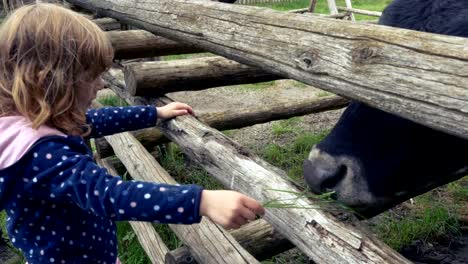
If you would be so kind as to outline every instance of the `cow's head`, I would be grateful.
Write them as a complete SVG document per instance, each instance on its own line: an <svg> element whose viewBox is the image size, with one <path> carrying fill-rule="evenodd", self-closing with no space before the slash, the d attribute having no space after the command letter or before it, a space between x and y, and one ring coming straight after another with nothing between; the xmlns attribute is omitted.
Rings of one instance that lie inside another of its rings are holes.
<svg viewBox="0 0 468 264"><path fill-rule="evenodd" d="M468 159L465 154L468 147L468 141L460 138L443 133L354 101L343 114L341 118L328 136L312 149L308 159L304 163L304 177L313 192L320 193L333 191L337 200L353 208L362 215L368 217L375 215L407 199L464 176L468 170ZM396 0L385 10L380 22L386 25L402 27L468 37L468 1L462 0L441 1L411 0Z"/></svg>

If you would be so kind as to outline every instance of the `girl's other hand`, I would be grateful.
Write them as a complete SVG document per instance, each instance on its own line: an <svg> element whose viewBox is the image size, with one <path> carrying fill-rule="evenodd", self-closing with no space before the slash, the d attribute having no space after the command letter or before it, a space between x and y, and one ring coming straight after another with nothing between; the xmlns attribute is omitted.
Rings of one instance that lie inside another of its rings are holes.
<svg viewBox="0 0 468 264"><path fill-rule="evenodd" d="M211 220L227 229L236 229L245 224L256 219L257 215L262 216L265 214L265 210L260 203L253 199L240 193L233 191L218 190L218 191L203 190L200 207L200 214L209 217Z"/></svg>
<svg viewBox="0 0 468 264"><path fill-rule="evenodd" d="M171 118L182 115L190 114L194 114L192 108L188 105L184 103L177 102L173 102L161 107L157 107L157 112L158 118L166 119Z"/></svg>

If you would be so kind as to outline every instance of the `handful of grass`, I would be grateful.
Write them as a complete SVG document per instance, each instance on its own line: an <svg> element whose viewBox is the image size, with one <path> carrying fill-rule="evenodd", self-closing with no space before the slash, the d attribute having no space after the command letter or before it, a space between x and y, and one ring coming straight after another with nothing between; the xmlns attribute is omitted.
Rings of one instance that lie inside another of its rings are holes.
<svg viewBox="0 0 468 264"><path fill-rule="evenodd" d="M332 198L335 193L334 191L325 193L318 195L313 194L306 190L302 192L298 192L285 190L273 189L268 190L285 193L295 195L291 198L279 199L275 199L265 202L263 205L264 208L277 208L282 209L286 208L303 209L323 209L327 211L336 211L340 209L345 209L346 211L350 211L355 212L351 208L337 201ZM310 199L314 201L314 206L304 206L299 204L299 199Z"/></svg>

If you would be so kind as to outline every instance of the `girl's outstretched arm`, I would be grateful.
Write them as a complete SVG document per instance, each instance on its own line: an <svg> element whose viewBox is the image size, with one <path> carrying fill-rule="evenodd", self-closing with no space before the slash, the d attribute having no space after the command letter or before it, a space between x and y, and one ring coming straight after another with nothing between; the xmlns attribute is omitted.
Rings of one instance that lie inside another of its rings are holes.
<svg viewBox="0 0 468 264"><path fill-rule="evenodd" d="M32 192L35 198L44 200L51 204L68 202L73 203L84 210L89 211L99 216L109 218L115 221L124 220L134 220L154 222L190 224L199 222L201 218L200 207L202 187L195 185L174 185L137 181L123 181L121 177L115 177L107 173L107 170L100 167L93 161L92 157L79 137L71 138L61 138L55 137L48 140L44 140L31 149L31 164L26 173L28 179L24 180L27 192Z"/></svg>
<svg viewBox="0 0 468 264"><path fill-rule="evenodd" d="M91 127L91 134L88 136L92 138L120 133L126 131L132 131L155 126L158 119L167 119L182 115L193 114L192 108L186 104L178 102L174 102L161 107L149 106L137 106L115 107L105 107L88 110L86 114L87 122Z"/></svg>
<svg viewBox="0 0 468 264"><path fill-rule="evenodd" d="M206 216L226 228L238 228L244 224L255 219L257 215L264 215L264 209L258 202L249 197L234 191L208 191L197 185L175 185L138 181L123 181L121 177L116 177L108 174L107 170L100 167L94 162L91 155L80 137L51 137L40 142L34 146L28 156L31 160L30 165L26 170L27 179L23 179L25 192L31 192L35 198L47 201L51 204L68 202L73 203L84 210L89 211L99 216L109 218L115 221L132 220L164 223L189 224L200 222L202 216Z"/></svg>

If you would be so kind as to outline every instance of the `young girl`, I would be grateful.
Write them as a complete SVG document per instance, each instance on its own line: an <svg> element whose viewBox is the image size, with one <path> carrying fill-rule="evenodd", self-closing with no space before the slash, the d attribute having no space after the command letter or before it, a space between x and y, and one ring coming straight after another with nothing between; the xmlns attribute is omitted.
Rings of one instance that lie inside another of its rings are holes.
<svg viewBox="0 0 468 264"><path fill-rule="evenodd" d="M21 250L29 263L115 263L117 259L117 246L115 221L128 220L189 224L200 222L202 216L207 216L217 223L227 228L237 228L259 215L264 215L264 210L258 202L237 192L227 191L207 191L196 185L172 185L143 182L125 182L119 177L113 177L94 163L91 152L84 142L83 137L102 136L124 131L139 129L155 125L157 118L169 118L190 113L192 109L187 104L175 103L159 108L148 106L107 108L85 111L103 85L100 75L111 65L113 53L111 46L104 33L90 21L71 11L52 4L36 4L18 9L5 21L0 30L0 206L8 213L7 230L13 245Z"/></svg>

